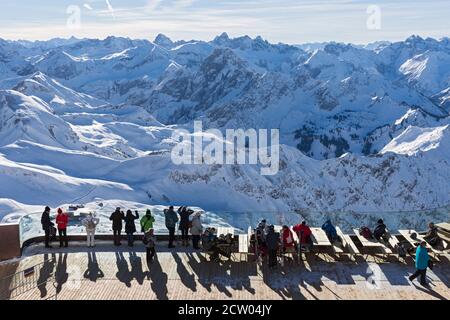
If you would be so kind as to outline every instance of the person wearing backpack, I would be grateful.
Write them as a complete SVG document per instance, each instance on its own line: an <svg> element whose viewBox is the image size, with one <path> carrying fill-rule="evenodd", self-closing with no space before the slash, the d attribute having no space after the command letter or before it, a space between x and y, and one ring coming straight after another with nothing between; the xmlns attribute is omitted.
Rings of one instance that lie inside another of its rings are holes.
<svg viewBox="0 0 450 320"><path fill-rule="evenodd" d="M178 208L178 213L180 217L179 230L181 231L182 241L182 245L187 247L188 245L189 247L189 239L190 217L194 212L193 210L189 209L185 206L183 206Z"/></svg>
<svg viewBox="0 0 450 320"><path fill-rule="evenodd" d="M125 231L127 235L128 244L129 248L134 246L134 234L136 230L135 220L139 219L139 214L136 210L134 215L131 210L127 210L127 211L126 215L124 219L125 223Z"/></svg>
<svg viewBox="0 0 450 320"><path fill-rule="evenodd" d="M68 214L64 212L61 208L58 208L57 212L56 221L59 236L60 246L61 247L68 247L67 228L69 219Z"/></svg>
<svg viewBox="0 0 450 320"><path fill-rule="evenodd" d="M54 224L51 220L50 217L50 207L46 206L43 213L41 217L41 222L42 228L45 234L45 248L52 248L51 244L50 246L51 229L54 228Z"/></svg>
<svg viewBox="0 0 450 320"><path fill-rule="evenodd" d="M90 247L95 247L95 231L97 226L99 222L99 219L94 217L92 212L89 212L88 216L84 219L83 218L82 223L86 230L87 238L87 246Z"/></svg>
<svg viewBox="0 0 450 320"><path fill-rule="evenodd" d="M328 218L325 223L322 225L322 229L326 234L331 243L332 243L339 239L338 238L336 229L331 222L330 218L329 220Z"/></svg>
<svg viewBox="0 0 450 320"><path fill-rule="evenodd" d="M168 210L166 209L164 210L165 220L165 225L169 232L169 241L168 248L172 248L176 247L173 244L173 243L175 239L175 232L176 224L178 221L178 217L175 211L173 206L170 206Z"/></svg>
<svg viewBox="0 0 450 320"><path fill-rule="evenodd" d="M123 226L122 222L124 219L124 214L118 206L115 211L111 214L110 219L112 221L112 225L114 240L114 245L116 246L120 246L121 244L121 234Z"/></svg>
<svg viewBox="0 0 450 320"><path fill-rule="evenodd" d="M430 222L428 226L428 228L429 228L427 232L423 237L424 240L428 242L432 247L438 247L440 246L442 241L441 240L438 234L438 230L436 226L435 226L433 222Z"/></svg>
<svg viewBox="0 0 450 320"><path fill-rule="evenodd" d="M420 276L420 284L423 286L427 286L426 279L426 272L430 261L428 253L426 246L426 242L422 241L418 247L417 246L416 253L415 262L416 272L409 277L409 280L412 281L418 277Z"/></svg>
<svg viewBox="0 0 450 320"><path fill-rule="evenodd" d="M140 222L141 227L141 231L145 234L146 233L151 229L153 229L153 223L155 222L155 218L151 215L151 210L147 208L146 213Z"/></svg>
<svg viewBox="0 0 450 320"><path fill-rule="evenodd" d="M203 232L203 227L201 221L201 212L199 211L194 214L190 230L192 237L193 247L196 251L200 249L199 244L200 238Z"/></svg>
<svg viewBox="0 0 450 320"><path fill-rule="evenodd" d="M387 228L382 219L379 219L373 233L374 238L378 241L380 241L387 232Z"/></svg>

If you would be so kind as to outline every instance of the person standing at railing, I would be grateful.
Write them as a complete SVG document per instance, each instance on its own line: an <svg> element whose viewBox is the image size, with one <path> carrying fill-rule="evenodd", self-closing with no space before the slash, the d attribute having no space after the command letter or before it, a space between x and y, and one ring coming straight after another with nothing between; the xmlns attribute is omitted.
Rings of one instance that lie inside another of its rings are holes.
<svg viewBox="0 0 450 320"><path fill-rule="evenodd" d="M189 217L195 212L193 210L189 209L185 206L183 206L178 209L178 214L180 215L180 219L179 228L181 232L182 236L182 245L188 247L189 245L189 234L190 221Z"/></svg>
<svg viewBox="0 0 450 320"><path fill-rule="evenodd" d="M50 216L50 207L46 206L43 213L41 217L41 222L43 230L45 233L45 248L52 248L50 245L50 241L51 231L52 227L54 230L54 223L51 221Z"/></svg>
<svg viewBox="0 0 450 320"><path fill-rule="evenodd" d="M201 212L199 211L194 214L194 216L192 220L190 231L192 236L193 247L196 251L200 249L199 244L200 238L203 232L203 227L201 221Z"/></svg>
<svg viewBox="0 0 450 320"><path fill-rule="evenodd" d="M114 245L116 246L120 246L121 244L121 234L123 226L122 221L125 219L124 214L118 206L115 211L111 214L110 219L112 221L112 225L114 240Z"/></svg>
<svg viewBox="0 0 450 320"><path fill-rule="evenodd" d="M268 226L268 232L266 236L266 242L268 250L269 259L268 264L269 262L269 268L275 268L277 265L277 254L280 242L280 234L276 232L273 225Z"/></svg>
<svg viewBox="0 0 450 320"><path fill-rule="evenodd" d="M169 241L168 248L172 248L176 247L173 244L173 243L175 239L175 232L176 224L178 221L178 217L175 211L173 206L170 206L168 210L166 209L164 210L165 220L165 225L169 232Z"/></svg>
<svg viewBox="0 0 450 320"><path fill-rule="evenodd" d="M68 214L64 212L61 208L58 208L57 213L58 211L56 218L56 222L58 230L60 245L60 247L68 247L67 228L69 220Z"/></svg>
<svg viewBox="0 0 450 320"><path fill-rule="evenodd" d="M87 240L87 246L90 247L95 247L95 231L97 226L99 222L99 218L94 218L92 212L89 212L88 216L84 219L82 221L83 226L86 228Z"/></svg>
<svg viewBox="0 0 450 320"><path fill-rule="evenodd" d="M131 210L128 210L125 217L125 231L127 235L128 243L129 248L134 246L134 234L136 230L135 220L139 219L139 214L136 210L134 216Z"/></svg>
<svg viewBox="0 0 450 320"><path fill-rule="evenodd" d="M153 223L155 222L155 218L152 216L151 211L152 210L148 209L147 208L146 213L142 219L141 218L140 223L142 230L141 230L144 234L146 233L151 229L153 229Z"/></svg>

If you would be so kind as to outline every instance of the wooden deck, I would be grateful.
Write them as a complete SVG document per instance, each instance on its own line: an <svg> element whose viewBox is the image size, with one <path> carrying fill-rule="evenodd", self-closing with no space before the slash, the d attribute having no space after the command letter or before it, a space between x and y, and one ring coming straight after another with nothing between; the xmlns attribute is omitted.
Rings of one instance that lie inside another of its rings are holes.
<svg viewBox="0 0 450 320"><path fill-rule="evenodd" d="M118 251L108 244L102 244L93 249L88 249L81 246L73 246L67 249L54 249L47 251L40 245L27 248L21 260L0 264L0 278L48 260L44 265L46 270L53 270L56 275L55 287L50 281L12 299L51 299L57 291L57 299L81 299L85 300L110 299L141 299L145 300L160 299L256 299L260 300L277 299L402 299L450 299L450 266L449 257L444 257L428 275L431 282L430 289L425 289L416 283L412 284L406 279L414 270L412 259L408 259L406 264L395 261L382 263L364 260L360 257L354 261L347 259L340 261L319 260L311 254L306 261L296 262L287 262L276 270L271 272L265 265L257 265L250 256L249 261L238 261L238 255L231 261L223 261L219 264L207 261L200 253L180 248L171 252L160 243L158 259L147 267L143 247L137 246L133 251L123 245ZM12 298L5 295L7 284L3 283L3 299Z"/></svg>

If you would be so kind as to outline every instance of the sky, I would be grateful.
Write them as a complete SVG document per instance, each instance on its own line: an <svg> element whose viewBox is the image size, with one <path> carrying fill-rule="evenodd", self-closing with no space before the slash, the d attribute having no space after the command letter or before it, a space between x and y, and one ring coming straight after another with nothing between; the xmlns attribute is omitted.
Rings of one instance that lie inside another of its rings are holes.
<svg viewBox="0 0 450 320"><path fill-rule="evenodd" d="M358 43L362 44L380 40L397 41L402 40L413 34L425 37L441 38L450 36L450 0L385 0L381 1L349 0L38 0L0 0L0 38L9 39L45 40L56 37L68 38L69 37L104 38L110 35L152 40L157 34L162 33L175 40L210 40L225 31L232 37L246 35L255 37L259 35L273 43L281 42L292 44L331 41Z"/></svg>

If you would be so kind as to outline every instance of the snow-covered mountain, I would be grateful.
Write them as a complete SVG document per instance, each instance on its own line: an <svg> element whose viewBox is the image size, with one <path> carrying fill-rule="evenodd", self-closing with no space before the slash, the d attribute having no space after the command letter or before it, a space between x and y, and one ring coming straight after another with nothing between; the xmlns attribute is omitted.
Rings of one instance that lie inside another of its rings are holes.
<svg viewBox="0 0 450 320"><path fill-rule="evenodd" d="M111 37L104 39L58 39L37 42L0 40L0 197L7 203L33 205L90 202L96 199L118 199L156 205L189 204L209 210L236 212L258 212L318 215L335 210L352 212L418 210L443 206L450 204L450 131L450 39L424 39L414 36L400 42L360 46L333 42L311 46L272 44L259 37L253 39L247 36L232 39L225 33L210 41L174 41L161 34L153 41ZM174 165L169 155L176 142L171 138L175 129L192 129L193 120L203 120L204 128L280 129L281 141L280 172L274 176L261 176L259 165ZM2 214L8 213L8 205L0 207Z"/></svg>

